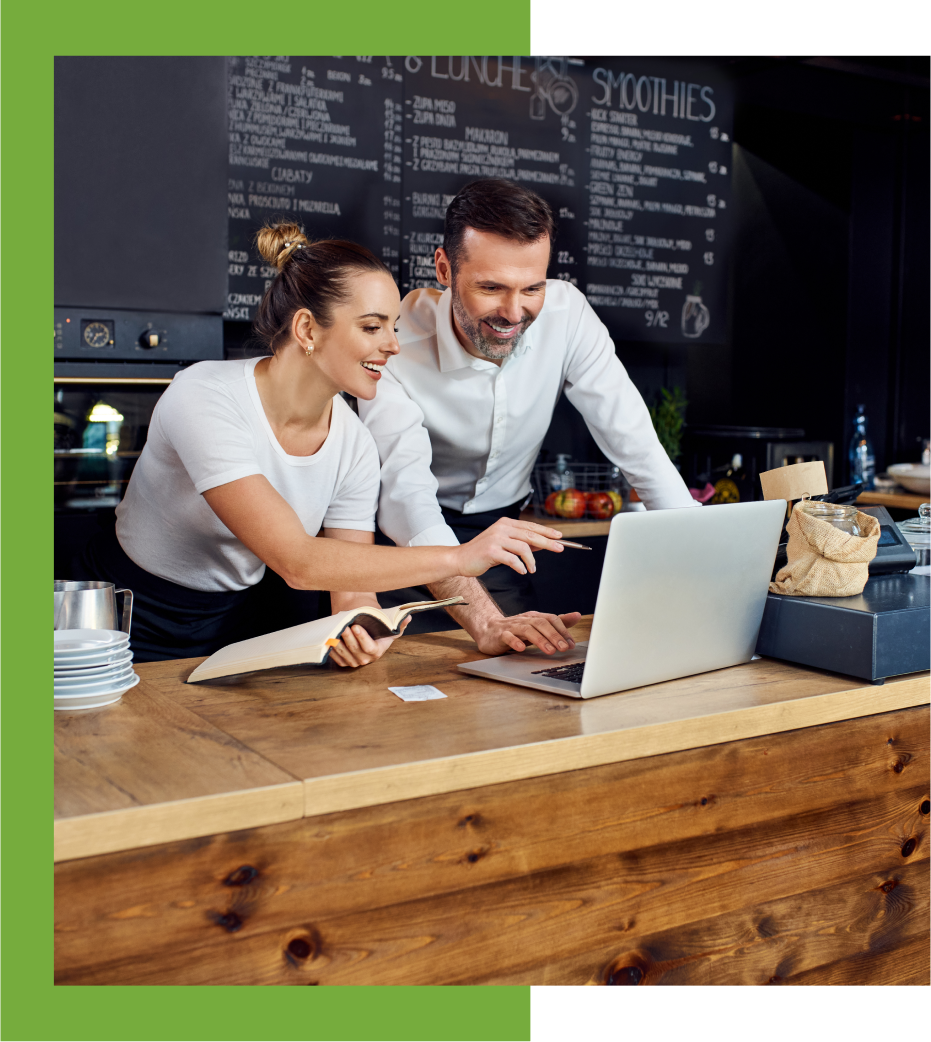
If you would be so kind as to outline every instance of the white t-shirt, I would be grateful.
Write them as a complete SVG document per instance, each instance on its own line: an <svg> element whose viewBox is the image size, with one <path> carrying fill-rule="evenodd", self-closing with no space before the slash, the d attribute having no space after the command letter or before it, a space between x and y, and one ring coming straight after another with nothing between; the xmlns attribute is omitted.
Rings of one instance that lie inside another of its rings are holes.
<svg viewBox="0 0 931 1042"><path fill-rule="evenodd" d="M138 565L153 574L192 589L215 592L241 590L260 581L266 565L225 526L203 498L202 492L253 474L263 474L296 512L306 532L313 537L324 527L373 531L379 488L379 460L373 438L339 395L334 398L329 433L322 447L312 456L291 456L282 449L267 420L253 374L259 359L199 362L178 374L155 406L145 446L117 512L117 535L124 552Z"/></svg>

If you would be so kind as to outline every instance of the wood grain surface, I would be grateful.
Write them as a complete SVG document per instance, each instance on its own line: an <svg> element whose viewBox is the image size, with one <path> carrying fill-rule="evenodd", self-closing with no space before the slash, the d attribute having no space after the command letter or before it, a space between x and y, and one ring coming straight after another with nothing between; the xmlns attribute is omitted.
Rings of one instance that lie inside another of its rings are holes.
<svg viewBox="0 0 931 1042"><path fill-rule="evenodd" d="M922 494L912 493L905 490L890 493L886 492L870 491L861 493L857 500L857 505L880 505L888 507L917 511L921 504L930 500L928 494Z"/></svg>
<svg viewBox="0 0 931 1042"><path fill-rule="evenodd" d="M359 670L305 667L274 670L193 685L184 682L200 658L139 665L143 682L113 708L56 716L56 751L59 769L55 859L82 857L263 824L545 776L926 704L929 694L928 673L892 680L881 686L767 659L584 702L462 674L455 665L482 657L467 634L457 631L402 638L381 661ZM405 704L388 690L390 685L436 684L447 699ZM578 640L588 636L590 617L576 629Z"/></svg>
<svg viewBox="0 0 931 1042"><path fill-rule="evenodd" d="M162 695L144 680L118 703L105 709L55 714L55 860L85 856L89 850L99 853L215 832L219 829L250 827L298 818L303 814L302 786L298 780L198 715Z"/></svg>
<svg viewBox="0 0 931 1042"><path fill-rule="evenodd" d="M561 532L564 538L574 540L588 536L607 536L610 528L610 520L560 518L547 515L538 515L530 508L521 513L520 519L553 528Z"/></svg>
<svg viewBox="0 0 931 1042"><path fill-rule="evenodd" d="M60 983L336 984L513 983L927 983L927 937L928 710L920 708L487 787L60 864L56 870L56 980Z"/></svg>

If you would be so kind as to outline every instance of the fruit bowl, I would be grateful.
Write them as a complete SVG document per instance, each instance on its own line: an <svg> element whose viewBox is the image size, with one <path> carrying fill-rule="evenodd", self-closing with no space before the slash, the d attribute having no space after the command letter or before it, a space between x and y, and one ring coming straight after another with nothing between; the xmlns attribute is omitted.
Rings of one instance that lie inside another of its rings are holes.
<svg viewBox="0 0 931 1042"><path fill-rule="evenodd" d="M919 494L931 494L931 465L920 463L903 463L887 467L887 473L900 485L911 492Z"/></svg>

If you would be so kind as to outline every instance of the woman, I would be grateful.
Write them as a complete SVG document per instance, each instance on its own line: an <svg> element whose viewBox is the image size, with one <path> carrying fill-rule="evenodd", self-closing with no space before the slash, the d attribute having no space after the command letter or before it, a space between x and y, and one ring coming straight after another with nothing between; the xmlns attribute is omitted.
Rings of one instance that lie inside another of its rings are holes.
<svg viewBox="0 0 931 1042"><path fill-rule="evenodd" d="M296 590L330 590L333 612L378 602L375 592L462 576L476 576L504 562L522 574L534 571L533 547L561 551L558 531L506 518L461 546L401 548L372 545L379 480L379 459L371 436L338 393L372 399L386 361L400 350L395 333L400 301L397 287L386 266L365 248L345 241L309 242L295 224L262 228L256 243L263 257L278 270L259 307L254 329L271 354L259 359L201 362L179 373L155 407L146 444L117 513L116 531L91 543L85 558L86 570L95 577L129 587L134 593L133 646L137 661L211 654L222 645L262 632L261 619L249 618L247 595L269 566ZM367 664L384 654L392 639L374 640L360 627L351 628L330 656L343 667Z"/></svg>

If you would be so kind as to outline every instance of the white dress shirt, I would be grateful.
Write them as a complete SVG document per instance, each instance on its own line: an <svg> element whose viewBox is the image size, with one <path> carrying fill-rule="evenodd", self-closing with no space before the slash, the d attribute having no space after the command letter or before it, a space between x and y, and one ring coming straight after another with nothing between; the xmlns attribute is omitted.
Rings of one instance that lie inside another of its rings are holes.
<svg viewBox="0 0 931 1042"><path fill-rule="evenodd" d="M648 509L698 507L658 440L642 398L615 353L608 331L578 289L563 281L547 280L544 306L511 355L500 365L470 355L460 344L452 325L451 290L415 289L402 301L399 328L400 354L388 360L373 401L358 400L359 415L375 439L381 462L379 526L398 545L455 545L459 542L444 520L438 503L468 514L510 506L529 494L531 473L561 391L580 412L600 449L624 474Z"/></svg>

